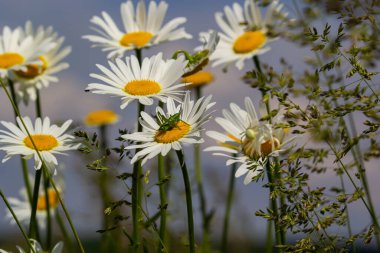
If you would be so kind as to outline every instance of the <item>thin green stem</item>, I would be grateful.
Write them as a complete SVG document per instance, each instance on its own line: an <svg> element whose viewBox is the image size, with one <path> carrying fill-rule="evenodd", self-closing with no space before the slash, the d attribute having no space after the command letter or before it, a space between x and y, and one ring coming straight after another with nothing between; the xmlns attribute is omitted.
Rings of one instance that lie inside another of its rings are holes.
<svg viewBox="0 0 380 253"><path fill-rule="evenodd" d="M35 177L33 193L32 200L32 207L30 220L29 227L29 233L28 233L30 238L36 238L38 242L39 240L38 223L36 219L36 215L38 199L39 195L39 190L41 182L42 173L42 169L38 169L40 170L36 170Z"/></svg>
<svg viewBox="0 0 380 253"><path fill-rule="evenodd" d="M31 187L29 179L28 168L26 160L24 159L20 156L20 159L22 167L23 178L27 193L28 200L31 205L32 202L32 194ZM12 80L8 79L8 84L10 88L11 96L13 101L15 101L15 104L19 110L18 106L16 102L16 95L14 87L14 84ZM17 120L17 114L15 110L13 110L14 112L14 116L16 124L17 123L16 118Z"/></svg>
<svg viewBox="0 0 380 253"><path fill-rule="evenodd" d="M273 172L271 169L269 158L266 164L266 169L268 180L269 187L270 191L269 197L271 204L272 210L275 217L274 222L275 234L276 244L279 245L283 245L281 233L281 229L279 223L279 215L278 211L277 198L272 198L272 194L274 191L274 179ZM277 248L275 252L281 252L281 250Z"/></svg>
<svg viewBox="0 0 380 253"><path fill-rule="evenodd" d="M187 169L186 164L184 159L184 155L182 150L177 150L176 152L178 157L179 163L182 171L185 188L186 195L187 213L188 222L189 250L190 253L195 253L195 247L194 230L193 211L192 204L191 187Z"/></svg>
<svg viewBox="0 0 380 253"><path fill-rule="evenodd" d="M165 178L165 169L164 158L160 153L158 156L158 178L160 185L159 183L160 204L160 227L159 231L160 241L158 247L158 253L163 252L166 244L166 238L167 230L166 232L167 214L167 206L168 204L167 200L167 196L165 188L165 183L163 182Z"/></svg>
<svg viewBox="0 0 380 253"><path fill-rule="evenodd" d="M141 238L140 237L140 227L141 229L140 221L143 219L141 210L142 206L142 196L143 192L142 177L142 173L141 160L135 162L133 167L132 188L132 207L133 227L132 238L133 242L133 246L134 252L139 252L140 242ZM140 115L144 110L144 106L140 102L138 105L138 112L137 121ZM138 122L138 132L142 132L142 125ZM140 150L136 149L136 153Z"/></svg>
<svg viewBox="0 0 380 253"><path fill-rule="evenodd" d="M7 199L3 193L1 189L0 190L0 195L2 198L8 209L11 213L11 214L20 230L25 240L27 241L28 245L32 251L33 253L37 253L36 252L29 239L29 238L26 233L18 219L9 203Z"/></svg>
<svg viewBox="0 0 380 253"><path fill-rule="evenodd" d="M228 241L229 223L231 211L233 200L234 193L235 177L235 173L237 168L237 164L235 162L232 166L229 177L229 182L227 196L226 202L224 219L223 224L222 240L221 251L223 253L227 253L228 251Z"/></svg>
<svg viewBox="0 0 380 253"><path fill-rule="evenodd" d="M36 150L37 155L40 160L42 164L42 169L47 171L48 172L48 170L39 150L38 150L36 145L18 109L10 94L6 88L4 83L0 78L0 83L6 93L7 96L12 105L13 108L17 114L23 127L24 127L26 131L28 136L30 139L34 149ZM50 183L53 187L57 195L59 201L64 211L66 217L69 223L75 237L80 248L82 253L84 253L85 252L82 244L73 224L71 220L71 218L60 195L59 191L49 173L48 173L47 173L49 180Z"/></svg>
<svg viewBox="0 0 380 253"><path fill-rule="evenodd" d="M197 185L198 190L199 202L201 210L202 220L202 228L203 226L202 233L203 231L202 251L204 253L211 252L209 232L210 218L207 212L207 208L206 203L207 203L203 185L202 167L201 162L201 144L194 144L194 163L195 177ZM196 101L202 96L201 87L197 86L195 89Z"/></svg>
<svg viewBox="0 0 380 253"><path fill-rule="evenodd" d="M52 238L52 225L51 216L50 203L48 191L49 189L49 181L46 175L45 175L46 173L45 172L43 176L44 186L45 197L47 216L47 224L46 235L46 239L47 249L49 249L51 248Z"/></svg>
<svg viewBox="0 0 380 253"><path fill-rule="evenodd" d="M65 246L66 246L68 252L72 252L74 251L71 239L66 229L66 227L63 221L61 216L57 210L56 214L56 218L58 225L60 229L65 242Z"/></svg>
<svg viewBox="0 0 380 253"><path fill-rule="evenodd" d="M266 253L272 253L273 251L273 230L273 224L271 220L267 222L267 226L266 243ZM273 208L270 203L270 208L273 209Z"/></svg>

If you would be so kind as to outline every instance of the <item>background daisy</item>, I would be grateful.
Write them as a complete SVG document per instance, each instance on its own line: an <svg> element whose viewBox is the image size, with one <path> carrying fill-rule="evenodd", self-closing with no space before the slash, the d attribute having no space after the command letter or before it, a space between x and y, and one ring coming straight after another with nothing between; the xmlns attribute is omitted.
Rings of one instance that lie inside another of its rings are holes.
<svg viewBox="0 0 380 253"><path fill-rule="evenodd" d="M139 149L140 151L135 154L131 161L133 163L142 158L142 164L161 153L164 157L172 149L177 150L181 150L182 148L181 144L187 144L202 143L203 140L200 134L203 124L209 120L210 116L210 112L205 113L216 103L210 103L212 96L203 97L196 101L190 100L190 93L187 92L183 102L177 106L171 98L168 98L165 113L161 107L156 107L157 120L156 120L148 114L144 112L141 112L140 122L143 127L143 131L130 134L122 135L122 138L138 142L139 144L128 146L125 149Z"/></svg>
<svg viewBox="0 0 380 253"><path fill-rule="evenodd" d="M12 31L8 26L4 26L2 34L0 34L0 77L4 77L8 76L8 72L12 70L26 70L26 65L31 64L42 65L42 63L38 60L38 56L42 55L47 51L54 47L54 43L52 43L51 39L44 40L37 44L31 36L22 37L22 32L20 26Z"/></svg>
<svg viewBox="0 0 380 253"><path fill-rule="evenodd" d="M141 104L148 105L153 104L153 98L158 99L165 102L168 97L179 100L178 96L183 92L178 89L186 84L174 84L182 75L186 66L187 62L182 59L170 59L166 61L162 59L162 52L150 58L145 58L142 63L141 68L136 56L126 57L124 62L120 57L114 62L109 62L110 69L98 64L97 66L104 75L94 74L89 75L107 84L95 83L88 84L87 90L97 94L108 94L121 97L122 103L120 107L123 109L133 100L138 100Z"/></svg>
<svg viewBox="0 0 380 253"><path fill-rule="evenodd" d="M38 64L30 64L26 65L26 69L24 70L13 71L12 77L19 85L17 91L19 96L23 97L26 102L29 98L34 101L36 98L36 89L40 89L43 87L47 87L52 82L58 82L58 79L55 74L69 67L68 63L61 62L71 51L71 47L62 48L62 44L64 43L64 37L59 37L52 27L46 27L40 26L35 30L31 22L29 20L22 31L21 41L31 36L33 39L33 48L37 47L45 41L51 41L55 44L51 49L38 55Z"/></svg>
<svg viewBox="0 0 380 253"><path fill-rule="evenodd" d="M57 154L62 154L66 151L70 150L74 150L78 148L80 144L72 144L74 137L71 135L65 133L73 120L68 120L60 127L56 125L51 125L49 117L45 117L44 120L37 118L34 125L33 124L29 117L23 117L23 120L33 140L31 140L26 130L22 124L20 118L17 118L17 125L7 122L2 121L1 124L6 127L9 131L0 130L0 150L5 151L6 155L1 162L5 162L13 156L22 155L25 160L34 157L35 163L35 169L41 169L42 163L32 142L33 141L47 167L52 170L59 164L55 156Z"/></svg>
<svg viewBox="0 0 380 253"><path fill-rule="evenodd" d="M181 25L186 22L186 18L182 17L174 18L164 25L163 23L168 6L166 2L162 1L158 4L154 1L150 1L148 9L146 11L145 0L139 0L135 9L132 1L127 1L126 3L122 3L120 8L122 21L124 26L124 31L121 32L107 12L102 12L102 17L94 16L90 22L97 26L93 29L101 35L87 35L82 37L93 42L95 47L102 47L104 51L110 52L107 57L111 58L115 56L121 56L127 51L139 48L147 47L167 41L171 41L181 39L189 39L193 37L190 34L186 33L184 28L177 28Z"/></svg>
<svg viewBox="0 0 380 253"><path fill-rule="evenodd" d="M213 66L222 65L226 66L234 62L237 68L240 70L244 67L244 61L247 59L252 59L253 56L262 54L270 50L268 43L274 39L276 35L272 32L274 27L277 29L284 23L280 22L287 17L287 13L281 13L282 5L276 0L269 5L267 10L265 20L261 16L261 11L254 0L246 0L244 6L244 10L238 3L234 3L231 8L229 5L224 8L224 14L218 11L215 15L215 19L222 32L219 34L221 38L215 52L210 58L210 59L214 61Z"/></svg>

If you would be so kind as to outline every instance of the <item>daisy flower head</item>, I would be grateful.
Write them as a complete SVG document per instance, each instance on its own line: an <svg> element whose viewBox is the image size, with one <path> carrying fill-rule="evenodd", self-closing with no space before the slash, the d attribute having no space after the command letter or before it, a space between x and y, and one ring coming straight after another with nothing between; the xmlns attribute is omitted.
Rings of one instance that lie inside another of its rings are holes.
<svg viewBox="0 0 380 253"><path fill-rule="evenodd" d="M33 248L36 253L43 253L48 251L44 251L42 247L37 241L33 239L29 239ZM58 242L53 248L50 252L51 253L61 253L63 250L63 242ZM17 246L18 253L27 253L21 247ZM12 253L10 252L0 249L0 253ZM33 252L32 250L31 252Z"/></svg>
<svg viewBox="0 0 380 253"><path fill-rule="evenodd" d="M19 117L17 120L17 125L13 124L13 123L1 121L1 124L9 131L0 130L0 150L5 151L6 155L1 162L5 162L13 156L22 155L24 159L34 158L36 170L41 169L42 163L38 154L38 152L41 156L48 169L54 171L58 163L55 155L59 154L63 154L67 151L77 149L81 144L72 144L74 137L66 133L65 133L73 120L68 120L60 127L56 125L51 125L49 117L45 117L42 121L41 117L36 119L34 125L29 117L22 117L27 129L23 125ZM29 130L30 136L27 134Z"/></svg>
<svg viewBox="0 0 380 253"><path fill-rule="evenodd" d="M42 64L37 57L41 55L52 48L54 44L50 39L44 40L37 44L34 40L32 36L22 37L22 29L19 27L13 30L12 30L6 25L0 35L0 77L3 78L9 76L9 71L21 70L26 71L27 67L26 66L31 64L42 65Z"/></svg>
<svg viewBox="0 0 380 253"><path fill-rule="evenodd" d="M276 39L276 35L273 31L274 28L279 29L285 24L285 20L288 14L282 12L283 4L278 0L274 0L267 8L265 18L262 18L260 9L255 0L245 0L244 8L235 2L232 6L225 6L224 13L218 11L215 15L216 22L222 31L220 34L221 39L214 53L210 59L214 61L213 66L222 65L226 66L234 62L239 71L244 67L244 61L251 58L256 55L264 54L270 50L268 43Z"/></svg>
<svg viewBox="0 0 380 253"><path fill-rule="evenodd" d="M183 53L188 63L186 67L185 74L182 76L185 77L195 74L200 71L206 66L208 65L210 56L212 55L215 50L217 45L219 42L219 34L215 31L211 30L206 33L200 33L200 41L204 44L195 48L196 53L190 55L186 52L182 50L178 50L173 57L176 59L179 53Z"/></svg>
<svg viewBox="0 0 380 253"><path fill-rule="evenodd" d="M33 37L33 47L35 48L44 43L44 41L50 41L54 42L54 46L47 51L38 55L37 63L27 64L25 69L21 70L12 71L12 78L19 84L18 95L24 98L25 102L30 98L33 102L36 98L36 89L40 89L44 87L48 87L49 84L53 82L58 82L58 79L55 74L69 67L69 64L61 61L71 52L71 47L62 48L62 44L64 43L64 37L59 37L52 27L46 27L40 26L36 29L34 29L32 24L29 20L22 31L21 40L25 39L29 37Z"/></svg>
<svg viewBox="0 0 380 253"><path fill-rule="evenodd" d="M119 117L118 116L114 111L106 109L103 109L99 110L93 111L86 115L85 120L84 118L84 123L89 126L103 126L107 125L114 124L117 122Z"/></svg>
<svg viewBox="0 0 380 253"><path fill-rule="evenodd" d="M83 38L93 42L95 47L101 47L103 51L109 52L107 57L112 58L116 56L122 56L126 51L148 47L168 41L172 41L180 39L189 39L193 37L186 32L183 27L177 28L186 22L186 18L182 17L174 18L164 25L163 24L168 5L165 1L156 2L151 0L146 10L145 0L139 0L135 11L133 1L129 0L122 4L120 8L124 31L120 30L108 13L102 12L101 17L95 16L91 19L91 23L95 25L94 30L100 35L85 35Z"/></svg>
<svg viewBox="0 0 380 253"><path fill-rule="evenodd" d="M179 88L187 85L182 83L176 84L177 80L183 75L187 62L182 59L184 58L164 60L162 58L162 53L143 60L142 64L140 65L136 56L126 57L125 60L118 58L113 62L109 61L110 70L102 65L96 65L103 74L90 74L90 76L104 83L92 83L88 85L87 90L97 94L109 94L115 96L120 97L122 102L120 107L124 109L131 101L136 100L145 105L153 105L153 99L158 99L165 103L168 97L178 100L181 99L177 96L183 93Z"/></svg>
<svg viewBox="0 0 380 253"><path fill-rule="evenodd" d="M211 114L208 110L216 103L211 102L212 96L203 97L196 101L190 100L190 93L187 92L182 103L176 106L175 102L170 98L168 98L165 111L160 107L156 108L157 121L146 112L141 112L140 122L143 127L142 132L122 135L125 140L131 140L139 143L135 145L127 146L126 149L140 149L131 160L131 164L141 159L143 164L148 160L160 154L166 156L171 149L178 150L182 150L182 144L187 144L202 143L203 140L200 134L204 124L209 120Z"/></svg>
<svg viewBox="0 0 380 253"><path fill-rule="evenodd" d="M263 167L271 156L278 156L281 151L283 146L287 144L290 140L284 141L287 130L282 128L278 128L274 129L273 125L268 122L260 121L250 98L245 97L245 109L242 109L237 105L233 103L230 104L230 110L223 110L222 112L224 117L218 117L214 120L224 129L224 132L211 131L207 131L206 134L217 141L219 145L206 148L205 151L214 151L213 155L228 157L226 165L230 165L235 163L240 164L234 176L239 177L246 174L243 184L248 184L263 171ZM273 124L279 121L280 117L272 119Z"/></svg>
<svg viewBox="0 0 380 253"><path fill-rule="evenodd" d="M42 183L41 183L39 191L39 195L37 201L36 217L38 223L41 228L45 229L47 223L48 207L51 215L54 215L56 211L60 204L57 192L55 191L53 187L49 187L46 193ZM10 197L8 199L11 206L15 214L21 223L25 224L29 224L31 212L31 206L27 195L27 191L25 187L19 191L20 198ZM61 198L62 198L63 186L63 181L60 173L56 181L57 189ZM6 215L6 219L8 219L12 225L17 225L10 211L8 210ZM32 183L31 187L33 187L34 177L29 175L30 181Z"/></svg>

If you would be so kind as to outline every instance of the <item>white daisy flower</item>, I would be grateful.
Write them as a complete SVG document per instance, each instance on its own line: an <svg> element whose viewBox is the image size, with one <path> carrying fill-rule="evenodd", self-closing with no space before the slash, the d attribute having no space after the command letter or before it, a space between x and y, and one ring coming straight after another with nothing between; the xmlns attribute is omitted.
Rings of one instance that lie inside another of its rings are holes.
<svg viewBox="0 0 380 253"><path fill-rule="evenodd" d="M4 162L16 155L22 155L25 160L34 157L36 170L40 169L42 165L41 161L33 144L33 141L47 167L52 170L59 164L55 156L57 154L64 154L65 151L77 149L81 144L71 144L74 138L73 136L65 133L73 120L68 120L60 127L56 125L51 125L49 117L45 117L44 120L37 118L34 126L29 117L23 117L23 120L32 138L29 137L26 130L22 124L20 118L17 118L17 122L18 126L12 123L1 121L1 124L10 131L0 130L0 150L7 152L2 162Z"/></svg>
<svg viewBox="0 0 380 253"><path fill-rule="evenodd" d="M27 191L25 187L19 191L20 198L9 197L8 199L11 206L17 217L21 223L28 225L30 221L31 210L31 206L27 195ZM47 208L46 193L43 186L43 182L41 182L37 202L36 216L39 227L45 229L47 222ZM53 217L60 203L59 202L59 198L53 187L48 187L47 193L50 213ZM62 199L62 194L64 186L62 175L59 173L55 180L56 185L59 193ZM12 225L17 225L9 209L6 214L6 219L8 219ZM32 190L34 186L34 176L29 175L29 180L31 183Z"/></svg>
<svg viewBox="0 0 380 253"><path fill-rule="evenodd" d="M43 87L48 87L49 84L53 82L58 82L58 79L55 74L69 67L68 63L61 62L71 51L71 47L61 48L64 41L64 37L59 37L52 27L46 28L40 25L35 31L32 24L29 20L26 24L21 37L21 41L32 36L34 43L34 48L48 40L53 41L55 45L54 47L42 54L38 55L39 64L30 64L26 65L26 69L22 70L13 71L13 77L16 82L20 84L18 91L18 94L26 100L29 98L34 101L36 98L36 89L40 89Z"/></svg>
<svg viewBox="0 0 380 253"><path fill-rule="evenodd" d="M220 35L221 39L214 54L209 58L214 61L213 66L222 65L226 66L236 61L236 66L240 71L244 66L244 61L247 59L252 59L253 56L262 54L270 50L270 47L266 44L275 39L272 31L274 27L277 29L282 26L288 14L281 12L283 5L278 0L274 0L268 7L266 14L265 19L262 18L260 9L255 1L256 0L245 0L244 9L237 3L233 3L232 7L225 6L224 13L218 12L214 15L217 23L223 32Z"/></svg>
<svg viewBox="0 0 380 253"><path fill-rule="evenodd" d="M188 56L189 63L187 65L185 72L184 77L189 76L195 74L200 71L207 65L208 65L210 56L214 53L215 50L220 38L217 32L212 30L211 30L207 33L200 33L199 38L200 36L200 41L204 44L195 48L196 53L190 56ZM181 50L177 51L181 53Z"/></svg>
<svg viewBox="0 0 380 253"><path fill-rule="evenodd" d="M148 114L144 112L141 112L140 124L143 126L143 131L130 134L123 135L122 138L138 142L139 144L129 146L125 149L139 149L140 151L135 154L131 161L132 164L141 159L143 164L148 160L156 156L161 153L164 157L172 149L177 150L181 150L182 148L181 144L186 144L201 143L204 141L200 134L203 124L209 120L210 116L210 112L205 113L216 103L210 103L211 95L207 97L203 97L196 101L190 100L190 93L187 92L183 102L177 106L171 98L168 98L166 105L166 112L164 112L162 108L158 107L156 110L157 120L156 120Z"/></svg>
<svg viewBox="0 0 380 253"><path fill-rule="evenodd" d="M164 102L170 97L176 100L180 100L178 96L183 92L178 89L186 84L175 84L177 80L181 77L184 72L187 62L182 59L170 59L165 62L162 58L162 52L150 58L145 58L142 63L141 68L137 59L133 54L131 57L126 57L125 61L119 58L113 62L109 62L110 69L101 65L97 65L104 75L94 74L89 75L107 84L96 83L92 83L88 85L87 89L97 94L108 94L120 97L122 101L121 108L124 109L131 101L136 100L145 105L149 105L153 104L153 98L158 99Z"/></svg>
<svg viewBox="0 0 380 253"><path fill-rule="evenodd" d="M233 103L230 104L230 110L223 110L222 112L224 117L219 117L214 120L225 130L225 133L214 131L207 131L206 134L217 141L220 145L207 148L204 151L214 151L213 155L223 156L228 158L226 165L230 165L236 163L240 164L234 176L239 177L246 174L244 184L250 183L253 177L257 176L262 171L265 164L270 156L278 156L281 151L281 148L291 140L284 142L285 134L287 130L281 128L273 129L272 124L265 122L260 122L250 98L245 97L245 110ZM274 124L280 119L272 119Z"/></svg>
<svg viewBox="0 0 380 253"><path fill-rule="evenodd" d="M36 44L32 36L28 36L22 37L22 31L20 27L12 30L7 26L5 26L2 33L0 35L0 77L3 78L8 76L10 70L26 70L26 65L34 64L39 65L43 64L38 60L38 56L43 55L47 51L51 49L54 45L51 40L52 39L41 40L39 44Z"/></svg>
<svg viewBox="0 0 380 253"><path fill-rule="evenodd" d="M95 43L94 47L102 47L104 51L110 52L107 57L111 58L115 56L121 56L127 51L135 49L147 47L167 41L171 41L181 39L189 39L193 37L190 34L186 33L184 28L177 28L181 25L186 22L186 18L182 17L174 18L163 26L163 22L168 6L169 5L164 1L157 3L151 0L147 11L144 0L138 1L135 12L133 2L130 0L121 4L121 16L124 27L124 31L120 31L108 13L102 11L102 17L94 16L90 21L97 26L93 29L101 35L87 35L82 37Z"/></svg>
<svg viewBox="0 0 380 253"><path fill-rule="evenodd" d="M29 239L33 248L34 248L35 253L44 253L48 251L44 251L40 244L35 240L33 239ZM58 242L53 248L50 252L51 253L61 253L63 250L63 242ZM17 249L19 253L26 253L20 246L16 246ZM0 253L12 253L10 252L0 249ZM29 251L32 252L34 251Z"/></svg>

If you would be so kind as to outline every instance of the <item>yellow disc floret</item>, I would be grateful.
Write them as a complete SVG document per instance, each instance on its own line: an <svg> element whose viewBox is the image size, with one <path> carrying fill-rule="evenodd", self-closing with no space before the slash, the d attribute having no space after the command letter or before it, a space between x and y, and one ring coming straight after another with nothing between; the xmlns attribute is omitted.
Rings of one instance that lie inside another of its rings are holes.
<svg viewBox="0 0 380 253"><path fill-rule="evenodd" d="M137 47L143 47L147 44L149 43L153 36L154 35L148 32L142 32L144 31L140 32L135 32L124 34L122 38L120 39L119 43L123 46L129 46L133 45Z"/></svg>
<svg viewBox="0 0 380 253"><path fill-rule="evenodd" d="M54 189L48 189L48 196L49 202L48 200L49 206L49 208L55 208L58 206L59 200L57 194ZM44 194L43 194L38 197L37 208L38 211L46 211L47 209L46 195Z"/></svg>
<svg viewBox="0 0 380 253"><path fill-rule="evenodd" d="M115 123L118 119L118 115L114 112L113 111L104 109L105 110L100 110L94 111L88 114L85 119L84 121L85 123L86 124L90 126L99 126L111 124Z"/></svg>
<svg viewBox="0 0 380 253"><path fill-rule="evenodd" d="M262 47L265 43L267 39L266 35L264 32L260 31L247 31L238 37L235 41L233 47L234 52L238 54L241 54L250 53Z"/></svg>
<svg viewBox="0 0 380 253"><path fill-rule="evenodd" d="M27 79L32 79L40 75L47 69L48 65L48 63L46 59L42 56L39 57L39 58L42 64L43 65L31 64L30 64L26 66L26 70L20 70L14 71L15 74L20 77Z"/></svg>
<svg viewBox="0 0 380 253"><path fill-rule="evenodd" d="M48 151L53 149L58 146L58 142L56 138L55 137L51 135L41 134L34 134L36 135L31 135L31 136L36 147L38 151ZM29 136L26 136L23 141L26 147L36 150Z"/></svg>
<svg viewBox="0 0 380 253"><path fill-rule="evenodd" d="M156 94L161 91L161 87L157 82L149 80L137 80L129 82L125 85L124 90L127 93L131 95L140 96L144 96Z"/></svg>
<svg viewBox="0 0 380 253"><path fill-rule="evenodd" d="M155 136L155 141L159 143L165 143L165 144L174 142L179 140L185 136L190 130L190 125L183 121L178 121L175 126L174 126L169 130L161 131L157 131L156 135Z"/></svg>
<svg viewBox="0 0 380 253"><path fill-rule="evenodd" d="M10 52L6 53L0 54L0 69L8 69L16 65L19 65L23 63L24 61L24 57L21 55L17 53L13 53Z"/></svg>
<svg viewBox="0 0 380 253"><path fill-rule="evenodd" d="M212 74L212 73L205 71L200 71L196 73L185 77L183 78L183 82L187 83L191 83L190 84L189 86L193 87L200 86L208 84L212 82L214 78Z"/></svg>

